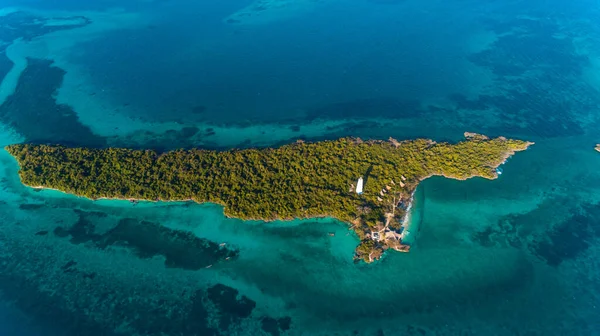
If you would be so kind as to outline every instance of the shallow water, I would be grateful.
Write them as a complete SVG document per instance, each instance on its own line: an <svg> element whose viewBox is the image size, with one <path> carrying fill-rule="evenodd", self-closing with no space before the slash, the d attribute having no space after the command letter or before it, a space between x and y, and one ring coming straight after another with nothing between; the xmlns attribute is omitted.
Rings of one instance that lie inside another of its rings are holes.
<svg viewBox="0 0 600 336"><path fill-rule="evenodd" d="M383 139L425 137L441 141L459 141L465 130L535 141L536 145L508 160L499 179L457 181L434 177L420 184L413 214L416 241L409 254L387 253L381 261L368 265L351 261L358 240L345 224L329 219L263 223L226 218L219 206L188 203L131 203L123 201L91 201L52 191L34 191L19 184L16 162L4 151L0 151L0 321L5 335L599 335L600 279L600 157L596 151L600 99L598 7L597 2L531 1L357 1L350 5L339 0L299 1L285 7L272 0L261 11L251 11L251 1L206 2L188 1L133 1L45 2L16 1L0 17L0 143L47 142L78 146L122 146L163 150L184 147L224 148L278 145L299 139L318 140L349 136Z"/></svg>

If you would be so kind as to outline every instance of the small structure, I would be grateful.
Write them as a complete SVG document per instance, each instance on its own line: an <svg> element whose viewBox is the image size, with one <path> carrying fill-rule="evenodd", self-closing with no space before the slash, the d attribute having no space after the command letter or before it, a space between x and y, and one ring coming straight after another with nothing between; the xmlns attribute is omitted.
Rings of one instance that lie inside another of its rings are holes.
<svg viewBox="0 0 600 336"><path fill-rule="evenodd" d="M371 234L371 238L376 241L379 241L380 239L380 233L375 231L372 231Z"/></svg>
<svg viewBox="0 0 600 336"><path fill-rule="evenodd" d="M361 194L363 193L363 177L360 177L357 182L356 191L356 193L360 195Z"/></svg>

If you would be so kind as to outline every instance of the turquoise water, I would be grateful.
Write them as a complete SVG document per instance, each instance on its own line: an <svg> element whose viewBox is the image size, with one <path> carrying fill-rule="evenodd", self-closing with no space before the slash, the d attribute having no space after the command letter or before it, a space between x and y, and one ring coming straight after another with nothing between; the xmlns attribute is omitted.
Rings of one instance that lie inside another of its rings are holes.
<svg viewBox="0 0 600 336"><path fill-rule="evenodd" d="M411 213L413 244L411 253L390 253L374 264L353 263L352 256L358 240L345 224L329 219L264 223L225 218L221 207L188 203L132 203L121 201L91 201L52 191L35 191L19 184L16 161L0 150L0 335L600 335L600 277L600 155L592 149L598 140L600 93L600 8L596 1L446 1L380 0L266 1L257 12L250 1L55 1L11 1L0 10L0 145L28 142L100 147L119 146L164 150L183 147L232 148L279 145L299 139L318 140L349 136L378 139L427 137L440 141L459 141L466 130L533 141L537 144L507 161L498 180L471 179L464 182L432 177L419 185Z"/></svg>

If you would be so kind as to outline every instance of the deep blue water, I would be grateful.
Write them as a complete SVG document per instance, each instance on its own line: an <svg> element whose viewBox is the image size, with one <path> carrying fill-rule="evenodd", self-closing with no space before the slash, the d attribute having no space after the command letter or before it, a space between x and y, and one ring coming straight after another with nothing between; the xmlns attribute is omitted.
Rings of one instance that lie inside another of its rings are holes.
<svg viewBox="0 0 600 336"><path fill-rule="evenodd" d="M536 141L534 147L508 160L499 179L458 181L435 177L422 183L415 206L416 241L410 254L389 253L372 265L351 262L357 241L344 224L328 219L274 223L247 222L226 218L218 206L181 203L153 204L86 200L51 191L34 191L19 184L16 161L0 150L0 335L600 335L600 172L600 156L593 149L598 139L600 95L600 5L595 1L418 1L414 0L230 1L64 1L15 0L0 2L0 144L27 142L99 147L118 146L164 150L185 147L217 148L274 146L300 139L319 140L350 136L381 139L426 137L439 141L459 141L465 131Z"/></svg>

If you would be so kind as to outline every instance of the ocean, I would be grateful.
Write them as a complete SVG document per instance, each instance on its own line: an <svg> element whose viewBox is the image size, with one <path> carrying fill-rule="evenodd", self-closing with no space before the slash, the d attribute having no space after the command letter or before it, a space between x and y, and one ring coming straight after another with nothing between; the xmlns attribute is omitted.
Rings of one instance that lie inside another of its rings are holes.
<svg viewBox="0 0 600 336"><path fill-rule="evenodd" d="M499 179L452 180L439 177L427 179L417 189L411 213L411 253L388 252L372 265L351 260L358 240L346 224L328 218L279 222L243 221L223 216L223 208L213 204L92 201L49 190L32 190L19 183L17 162L4 150L0 150L0 335L369 335L600 335L600 154L593 149L600 140L600 3L593 0L487 0L293 0L168 1L164 0L8 0L0 1L0 144L49 143L71 146L146 148L160 151L196 147L219 149L277 146L299 140L316 141L351 136L367 139L410 139L422 137L440 141L460 142L465 131L534 141L536 145L508 160Z"/></svg>

